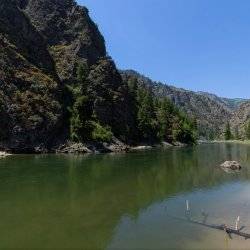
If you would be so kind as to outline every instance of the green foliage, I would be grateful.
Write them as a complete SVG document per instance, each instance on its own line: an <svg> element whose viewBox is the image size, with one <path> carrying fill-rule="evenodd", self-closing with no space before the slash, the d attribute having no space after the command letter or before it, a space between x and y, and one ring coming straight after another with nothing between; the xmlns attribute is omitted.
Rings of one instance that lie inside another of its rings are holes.
<svg viewBox="0 0 250 250"><path fill-rule="evenodd" d="M240 136L238 127L236 127L234 131L234 137L236 140L240 140ZM249 132L250 132L250 131L249 130ZM250 137L250 134L249 135Z"/></svg>
<svg viewBox="0 0 250 250"><path fill-rule="evenodd" d="M91 103L88 97L84 96L79 96L75 102L71 111L70 128L71 139L74 141L88 140L91 139L92 127L90 120L92 115L92 112Z"/></svg>
<svg viewBox="0 0 250 250"><path fill-rule="evenodd" d="M144 85L141 85L136 77L131 77L123 82L118 71L116 70L114 62L109 58L102 58L98 63L89 69L86 64L80 64L77 71L77 83L68 87L72 97L72 103L70 107L70 129L71 139L75 141L91 141L111 142L113 135L127 142L134 143L153 143L161 141L165 141L172 142L176 140L185 143L195 143L196 139L197 123L196 119L189 119L179 110L174 105L170 100L166 98L162 99L156 98L150 88Z"/></svg>
<svg viewBox="0 0 250 250"><path fill-rule="evenodd" d="M226 124L226 128L224 134L225 140L229 140L233 139L233 136L231 132L231 128L229 122Z"/></svg>
<svg viewBox="0 0 250 250"><path fill-rule="evenodd" d="M80 63L78 66L77 71L77 77L78 83L80 87L83 94L86 94L87 90L87 78L89 74L89 70L90 71L87 63L85 61L84 63Z"/></svg>
<svg viewBox="0 0 250 250"><path fill-rule="evenodd" d="M250 139L250 121L248 121L248 123L246 127L246 137L249 141Z"/></svg>
<svg viewBox="0 0 250 250"><path fill-rule="evenodd" d="M138 122L138 129L142 140L152 142L156 140L157 136L157 122L156 118L154 102L152 93L148 90L140 88L138 92L138 104L139 102L138 108L138 112L137 116Z"/></svg>
<svg viewBox="0 0 250 250"><path fill-rule="evenodd" d="M109 142L112 140L113 134L110 127L108 126L102 126L100 123L96 122L92 122L93 129L92 134L92 138L94 141Z"/></svg>
<svg viewBox="0 0 250 250"><path fill-rule="evenodd" d="M138 140L139 135L138 126L138 118L137 120L139 105L137 96L138 90L138 83L137 78L133 77L129 79L127 83L128 85L128 90L127 97L128 105L130 109L129 115L128 116L129 124L127 124L127 141L134 143Z"/></svg>
<svg viewBox="0 0 250 250"><path fill-rule="evenodd" d="M210 130L208 135L208 139L211 141L215 140L216 136L216 134L214 130Z"/></svg>
<svg viewBox="0 0 250 250"><path fill-rule="evenodd" d="M161 101L159 101L158 105L157 116L159 128L158 133L158 138L161 140L173 141L172 128L172 122L174 114L175 108L174 110L174 105L166 98L165 98Z"/></svg>
<svg viewBox="0 0 250 250"><path fill-rule="evenodd" d="M166 98L160 99L155 97L152 92L148 87L144 86L139 86L138 81L136 81L136 78L130 78L128 82L130 98L132 105L134 123L137 127L133 130L137 132L137 142L145 141L152 143L158 141L165 141L172 142L176 140L185 143L195 143L197 136L197 120L194 118L190 120L186 117L186 115L179 111L170 100Z"/></svg>
<svg viewBox="0 0 250 250"><path fill-rule="evenodd" d="M7 117L5 110L4 104L3 97L2 93L0 91L0 117L1 121L0 128L0 140L3 140L7 138L8 134L8 129L7 131L8 126L8 122Z"/></svg>
<svg viewBox="0 0 250 250"><path fill-rule="evenodd" d="M186 119L183 119L179 124L178 128L173 130L173 136L175 141L178 141L184 143L191 144L195 143L196 140L196 138L197 140L195 131L193 127L194 126L193 123Z"/></svg>

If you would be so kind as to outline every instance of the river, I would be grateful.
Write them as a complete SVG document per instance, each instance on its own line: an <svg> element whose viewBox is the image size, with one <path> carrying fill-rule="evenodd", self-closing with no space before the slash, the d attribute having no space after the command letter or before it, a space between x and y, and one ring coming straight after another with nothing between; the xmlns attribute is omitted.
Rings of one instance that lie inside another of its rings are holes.
<svg viewBox="0 0 250 250"><path fill-rule="evenodd" d="M231 240L225 232L189 223L185 218L186 204L188 200L192 219L203 221L202 212L208 214L207 223L222 225L226 224L234 228L236 218L240 215L240 226L244 226L243 232L250 233L250 145L214 143L187 148L176 148L119 154L109 154L74 156L70 155L13 155L0 160L0 248L45 248L116 249L235 249L250 248L250 241L233 235ZM238 160L244 168L239 172L227 173L217 166L226 160Z"/></svg>

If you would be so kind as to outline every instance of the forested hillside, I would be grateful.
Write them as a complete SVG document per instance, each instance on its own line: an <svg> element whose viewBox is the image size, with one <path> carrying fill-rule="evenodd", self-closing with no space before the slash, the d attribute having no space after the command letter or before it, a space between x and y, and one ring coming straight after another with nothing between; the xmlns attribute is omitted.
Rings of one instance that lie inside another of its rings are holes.
<svg viewBox="0 0 250 250"><path fill-rule="evenodd" d="M123 143L131 145L160 143L160 141L194 143L196 139L196 121L193 116L189 118L172 103L170 99L157 96L151 86L141 85L135 77L124 78L117 69L113 59L107 56L104 39L96 25L89 16L87 8L79 6L72 0L1 0L0 5L0 112L1 117L0 132L0 144L1 148L17 152L43 152L55 150L70 142L90 144L101 143L111 143L118 140Z"/></svg>
<svg viewBox="0 0 250 250"><path fill-rule="evenodd" d="M196 119L198 130L198 137L211 140L216 139L224 139L224 135L228 122L230 127L232 138L240 136L242 139L246 138L245 129L247 126L250 115L249 100L237 98L236 99L222 98L210 93L202 92L196 92L178 88L160 82L156 82L147 77L144 76L133 70L120 71L123 76L131 76L136 77L141 86L148 86L158 98L167 98L173 102L178 108L187 114L191 118Z"/></svg>

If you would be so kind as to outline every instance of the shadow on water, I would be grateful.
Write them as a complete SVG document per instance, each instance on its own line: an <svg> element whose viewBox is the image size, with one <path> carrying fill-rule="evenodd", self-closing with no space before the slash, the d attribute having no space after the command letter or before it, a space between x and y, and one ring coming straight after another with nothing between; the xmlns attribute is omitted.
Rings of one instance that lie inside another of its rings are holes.
<svg viewBox="0 0 250 250"><path fill-rule="evenodd" d="M215 189L226 184L249 180L250 147L244 145L222 144L212 144L210 145L202 145L192 148L159 150L126 154L105 155L67 156L62 155L30 156L23 155L6 158L0 161L0 233L1 237L0 248L32 247L61 248L103 249L108 247L113 238L121 219L126 216L136 220L145 209L154 204L181 195L199 190ZM224 173L218 166L225 160L239 160L244 167L241 173L229 175Z"/></svg>

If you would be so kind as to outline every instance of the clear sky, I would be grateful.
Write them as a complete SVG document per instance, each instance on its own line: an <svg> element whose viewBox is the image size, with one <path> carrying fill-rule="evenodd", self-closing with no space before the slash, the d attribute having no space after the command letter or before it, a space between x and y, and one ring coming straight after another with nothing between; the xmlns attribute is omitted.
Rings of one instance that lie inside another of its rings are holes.
<svg viewBox="0 0 250 250"><path fill-rule="evenodd" d="M250 0L78 0L79 4L88 7L91 16L98 25L105 38L108 52L116 62L120 69L133 69L155 80L192 90L200 90L214 93L220 96L250 98Z"/></svg>

